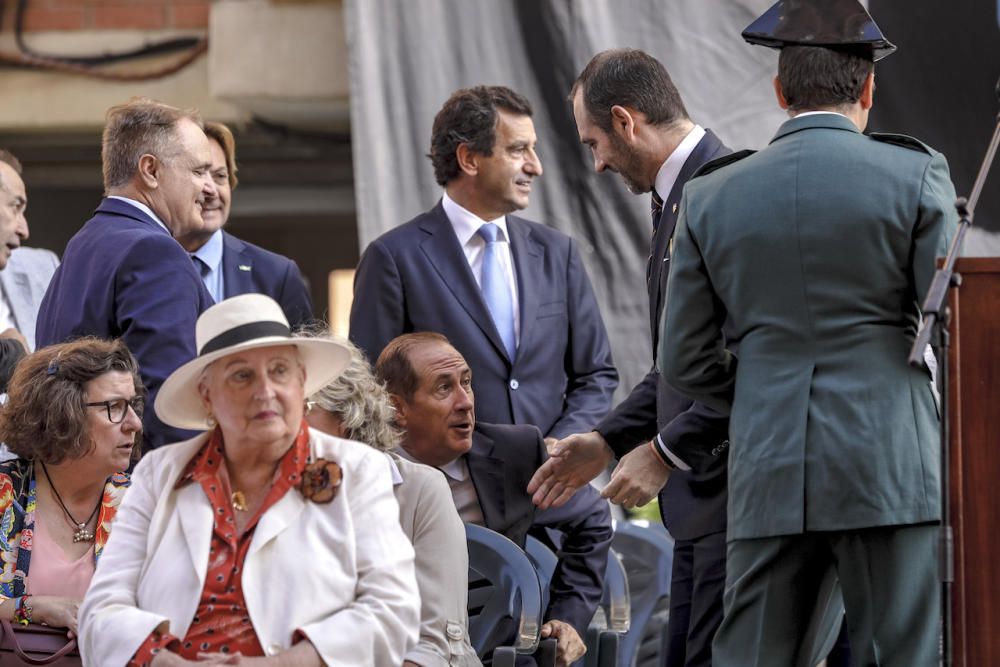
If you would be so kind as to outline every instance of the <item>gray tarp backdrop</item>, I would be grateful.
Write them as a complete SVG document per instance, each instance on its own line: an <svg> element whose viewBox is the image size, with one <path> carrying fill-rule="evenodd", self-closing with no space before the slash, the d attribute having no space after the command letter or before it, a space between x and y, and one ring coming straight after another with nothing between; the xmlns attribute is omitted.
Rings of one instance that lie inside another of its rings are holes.
<svg viewBox="0 0 1000 667"><path fill-rule="evenodd" d="M433 116L454 89L482 84L506 84L531 99L544 174L535 181L530 206L522 215L559 229L577 239L599 299L622 380L618 398L624 395L651 365L644 273L650 234L647 198L629 194L616 174L594 174L590 156L579 143L567 95L572 82L593 54L607 48L627 46L645 50L666 64L694 121L713 130L733 149L763 147L785 117L775 104L771 83L777 64L776 51L744 44L738 33L770 5L772 0L346 0L346 18L350 55L352 141L360 243L362 248L379 235L431 207L441 197L427 154ZM913 134L963 161L954 174L958 192L968 192L991 129L995 111L992 89L1000 69L996 0L964 0L957 4L933 0L871 0L872 15L901 50L879 66L873 129ZM990 218L981 210L977 223ZM950 6L962 5L957 17Z"/></svg>

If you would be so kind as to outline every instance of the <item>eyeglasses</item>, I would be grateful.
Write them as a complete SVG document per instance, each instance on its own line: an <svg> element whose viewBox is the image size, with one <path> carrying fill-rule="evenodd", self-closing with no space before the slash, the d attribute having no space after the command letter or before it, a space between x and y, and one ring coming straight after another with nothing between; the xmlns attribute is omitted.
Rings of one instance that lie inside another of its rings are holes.
<svg viewBox="0 0 1000 667"><path fill-rule="evenodd" d="M140 395L130 399L121 398L97 402L85 403L86 407L105 407L108 419L111 423L118 424L123 422L127 414L129 406L141 418L143 413L144 403L144 399Z"/></svg>

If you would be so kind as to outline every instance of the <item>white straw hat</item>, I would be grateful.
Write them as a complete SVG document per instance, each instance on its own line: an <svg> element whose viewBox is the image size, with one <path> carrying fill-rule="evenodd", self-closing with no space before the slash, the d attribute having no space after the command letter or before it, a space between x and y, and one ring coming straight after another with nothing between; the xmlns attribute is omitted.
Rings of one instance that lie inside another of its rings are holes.
<svg viewBox="0 0 1000 667"><path fill-rule="evenodd" d="M198 384L203 370L215 360L243 350L271 346L293 345L297 347L306 373L304 395L308 397L337 378L348 365L350 356L347 348L334 340L320 338L293 338L286 318L280 306L271 298L260 294L245 294L224 300L203 312L197 320L196 335L197 357L174 371L162 385L155 401L155 413L164 423L178 428L204 430L210 428L208 417L198 391Z"/></svg>

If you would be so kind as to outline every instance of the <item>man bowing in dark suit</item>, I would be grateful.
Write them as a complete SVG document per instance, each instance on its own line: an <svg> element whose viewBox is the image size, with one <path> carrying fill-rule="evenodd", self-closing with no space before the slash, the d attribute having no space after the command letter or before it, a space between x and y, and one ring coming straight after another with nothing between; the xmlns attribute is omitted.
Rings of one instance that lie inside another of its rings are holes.
<svg viewBox="0 0 1000 667"><path fill-rule="evenodd" d="M590 486L578 493L562 508L537 512L526 490L529 478L547 457L539 429L524 425L495 425L482 423L474 416L474 373L460 353L441 335L430 331L404 335L389 342L378 359L374 372L386 385L396 410L396 423L404 432L399 455L440 469L447 478L461 520L490 528L524 548L529 531L545 541L544 529L551 528L563 534L558 564L551 580L542 636L557 638L557 663L562 667L573 662L585 652L582 638L601 598L608 552L613 534L608 506Z"/></svg>
<svg viewBox="0 0 1000 667"><path fill-rule="evenodd" d="M379 237L367 248L358 266L349 336L374 361L388 342L404 332L435 331L446 335L470 363L477 398L477 418L491 423L536 425L546 437L558 438L586 429L606 414L618 380L604 326L594 294L574 241L557 230L510 215L528 205L533 179L542 173L529 101L506 87L484 86L454 92L434 119L430 155L438 182L446 191L434 209Z"/></svg>
<svg viewBox="0 0 1000 667"><path fill-rule="evenodd" d="M215 302L240 294L258 293L270 296L280 305L293 329L313 319L312 304L307 287L295 262L288 258L242 240L223 230L230 213L232 192L238 184L234 137L229 128L222 123L206 122L204 130L210 141L212 156L211 174L216 186L217 196L206 200L203 210L204 226L179 237L178 241L190 253L208 291Z"/></svg>
<svg viewBox="0 0 1000 667"><path fill-rule="evenodd" d="M595 478L616 457L620 461L603 495L628 507L645 504L662 489L660 507L664 523L675 540L670 606L667 665L711 666L711 641L722 619L725 566L727 417L672 391L654 367L621 404L591 431L566 437L552 449L553 457L534 478L531 488L542 506L549 506L565 488L567 494ZM714 134L691 121L665 67L653 57L636 49L617 49L596 54L574 83L571 98L580 140L592 153L596 172L616 171L635 195L652 191L652 245L647 267L650 323L654 351L657 343L678 204L684 184L700 165L730 152ZM664 489L668 469L678 466L663 444L689 438L711 443L719 455L705 473L676 472Z"/></svg>
<svg viewBox="0 0 1000 667"><path fill-rule="evenodd" d="M105 195L95 214L70 241L40 306L36 330L38 347L82 337L122 338L139 362L140 372L152 406L161 384L172 371L195 356L195 323L199 314L212 303L191 260L174 238L203 225L202 210L206 200L217 195L210 173L211 152L197 112L185 111L149 99L136 98L109 110L101 144ZM154 447L189 438L193 433L165 426L150 408L143 415L145 446Z"/></svg>

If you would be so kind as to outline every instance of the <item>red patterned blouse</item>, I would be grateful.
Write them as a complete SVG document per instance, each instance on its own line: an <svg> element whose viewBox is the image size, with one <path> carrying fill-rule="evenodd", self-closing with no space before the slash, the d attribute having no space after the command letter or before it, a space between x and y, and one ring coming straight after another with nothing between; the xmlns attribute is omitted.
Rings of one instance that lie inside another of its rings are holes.
<svg viewBox="0 0 1000 667"><path fill-rule="evenodd" d="M172 651L187 659L195 660L199 653L239 653L245 656L264 656L263 651L249 617L242 589L241 571L257 524L263 513L299 484L309 456L308 426L304 420L295 441L279 463L274 482L263 503L241 533L237 535L229 484L220 477L220 468L224 458L221 431L216 429L177 482L178 488L193 481L200 484L213 508L214 522L207 573L199 605L191 625L183 640L168 633L153 632L137 650L127 667L147 667L155 655L163 650Z"/></svg>

